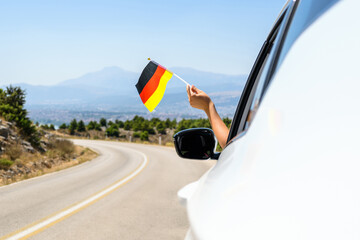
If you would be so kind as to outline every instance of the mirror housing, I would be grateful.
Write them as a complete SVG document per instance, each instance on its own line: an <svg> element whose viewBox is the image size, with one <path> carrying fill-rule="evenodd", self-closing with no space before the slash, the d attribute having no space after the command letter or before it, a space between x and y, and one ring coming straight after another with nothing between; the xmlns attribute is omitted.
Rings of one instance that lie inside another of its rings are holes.
<svg viewBox="0 0 360 240"><path fill-rule="evenodd" d="M210 158L213 159L218 159L220 153L214 153L217 143L215 136L212 130L207 128L194 128L192 129L187 129L179 132L174 135L174 140L175 148L177 153L181 158L194 159L205 160Z"/></svg>

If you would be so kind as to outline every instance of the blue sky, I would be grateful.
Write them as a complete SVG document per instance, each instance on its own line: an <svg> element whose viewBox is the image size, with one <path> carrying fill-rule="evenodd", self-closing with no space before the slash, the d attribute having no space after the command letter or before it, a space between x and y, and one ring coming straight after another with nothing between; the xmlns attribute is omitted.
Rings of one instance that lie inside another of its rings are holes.
<svg viewBox="0 0 360 240"><path fill-rule="evenodd" d="M175 67L191 67L195 69L219 73L234 74L248 74L263 41L286 0L252 0L213 1L209 0L153 1L130 0L126 1L112 0L70 0L55 1L5 0L0 2L0 85L23 82L34 84L49 85L80 76L86 73L100 70L108 66L118 66L126 70L140 72L147 62L146 58L150 57L168 68Z"/></svg>

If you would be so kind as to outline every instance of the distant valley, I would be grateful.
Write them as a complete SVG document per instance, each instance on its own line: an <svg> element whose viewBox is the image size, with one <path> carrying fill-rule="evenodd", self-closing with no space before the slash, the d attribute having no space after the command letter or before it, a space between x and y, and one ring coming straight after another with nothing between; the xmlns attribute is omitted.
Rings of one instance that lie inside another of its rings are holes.
<svg viewBox="0 0 360 240"><path fill-rule="evenodd" d="M135 85L140 74L124 70L118 67L107 67L102 70L86 74L78 78L67 80L52 86L38 86L26 84L12 84L15 86L20 86L25 89L27 94L26 101L26 107L30 113L30 117L34 122L59 124L63 122L69 122L72 118L82 119L86 121L97 120L102 117L109 119L128 119L137 114L142 115L149 118L153 117L168 118L183 118L206 117L201 111L191 108L188 103L185 85L180 81L174 77L169 81L163 100L153 113L149 113L143 105L138 95ZM190 83L207 92L212 98L216 105L218 110L222 116L232 117L239 99L246 80L246 75L226 75L200 71L189 68L172 68L171 70L175 72Z"/></svg>

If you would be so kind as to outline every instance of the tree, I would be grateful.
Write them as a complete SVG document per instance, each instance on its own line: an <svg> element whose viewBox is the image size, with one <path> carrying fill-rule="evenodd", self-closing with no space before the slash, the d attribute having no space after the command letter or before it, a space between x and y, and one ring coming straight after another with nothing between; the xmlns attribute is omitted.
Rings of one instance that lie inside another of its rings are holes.
<svg viewBox="0 0 360 240"><path fill-rule="evenodd" d="M152 127L156 127L161 120L158 118L152 118L150 121L150 126Z"/></svg>
<svg viewBox="0 0 360 240"><path fill-rule="evenodd" d="M172 129L176 128L177 124L177 120L176 119L173 119L172 123L171 121L171 127Z"/></svg>
<svg viewBox="0 0 360 240"><path fill-rule="evenodd" d="M7 121L14 122L19 129L20 134L35 147L40 147L40 137L39 133L36 128L36 127L32 122L27 116L28 113L26 109L24 109L25 99L26 92L19 87L13 87L11 85L4 90L0 88L0 115L6 119Z"/></svg>
<svg viewBox="0 0 360 240"><path fill-rule="evenodd" d="M60 125L59 128L60 129L66 129L69 127L65 124L67 123L64 123Z"/></svg>
<svg viewBox="0 0 360 240"><path fill-rule="evenodd" d="M80 120L77 125L77 130L80 132L85 132L86 130L85 125L83 121L84 120Z"/></svg>
<svg viewBox="0 0 360 240"><path fill-rule="evenodd" d="M96 121L90 121L87 126L87 129L90 130L94 130L96 125Z"/></svg>
<svg viewBox="0 0 360 240"><path fill-rule="evenodd" d="M95 121L90 121L88 125L87 124L87 129L90 130L94 130L101 131L101 127L100 124Z"/></svg>
<svg viewBox="0 0 360 240"><path fill-rule="evenodd" d="M130 121L128 120L126 120L124 124L124 130L131 130L132 129L132 125Z"/></svg>
<svg viewBox="0 0 360 240"><path fill-rule="evenodd" d="M162 122L159 122L156 128L159 134L166 134L165 124L161 121Z"/></svg>
<svg viewBox="0 0 360 240"><path fill-rule="evenodd" d="M223 121L228 128L230 127L232 120L230 118L226 117L227 118L223 118Z"/></svg>
<svg viewBox="0 0 360 240"><path fill-rule="evenodd" d="M108 126L107 125L107 120L105 118L101 118L100 121L100 125L104 127Z"/></svg>
<svg viewBox="0 0 360 240"><path fill-rule="evenodd" d="M69 133L70 135L74 135L75 133L76 128L77 130L78 123L77 125L77 121L78 120L74 119L70 122L69 129Z"/></svg>
<svg viewBox="0 0 360 240"><path fill-rule="evenodd" d="M124 128L124 123L125 122L116 120L116 124L117 124L119 128Z"/></svg>
<svg viewBox="0 0 360 240"><path fill-rule="evenodd" d="M165 122L165 127L167 128L171 128L171 124L172 126L171 121L168 117Z"/></svg>

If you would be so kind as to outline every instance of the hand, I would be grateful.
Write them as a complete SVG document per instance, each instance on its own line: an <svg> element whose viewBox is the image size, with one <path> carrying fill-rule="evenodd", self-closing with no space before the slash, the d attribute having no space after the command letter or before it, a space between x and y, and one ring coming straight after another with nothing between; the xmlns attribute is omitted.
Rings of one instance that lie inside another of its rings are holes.
<svg viewBox="0 0 360 240"><path fill-rule="evenodd" d="M187 90L189 102L192 107L203 110L207 113L209 112L210 105L212 102L210 98L206 93L199 89L197 89L193 84L190 88L190 85L187 85Z"/></svg>

